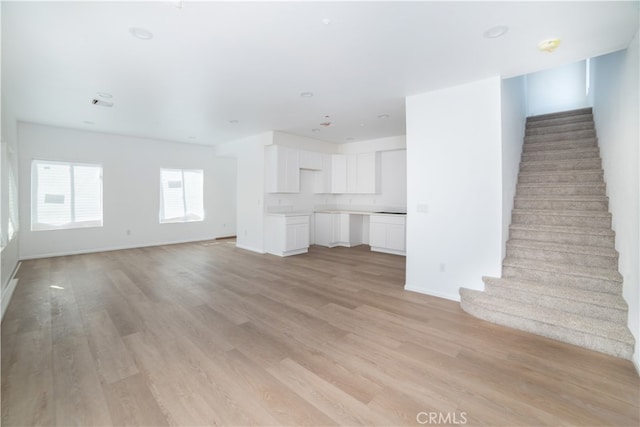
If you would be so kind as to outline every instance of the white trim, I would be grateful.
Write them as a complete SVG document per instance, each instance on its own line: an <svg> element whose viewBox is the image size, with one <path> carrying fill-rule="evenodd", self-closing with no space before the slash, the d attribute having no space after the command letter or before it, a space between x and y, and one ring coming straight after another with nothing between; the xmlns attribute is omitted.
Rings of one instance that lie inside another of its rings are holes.
<svg viewBox="0 0 640 427"><path fill-rule="evenodd" d="M460 302L460 296L457 294L454 295L435 292L408 284L405 284L404 289L407 291L409 291L423 294L436 297L445 299L453 301Z"/></svg>
<svg viewBox="0 0 640 427"><path fill-rule="evenodd" d="M0 313L0 322L3 318L9 304L11 300L13 294L17 286L18 280L15 276L20 268L21 264L22 263L18 262L14 270L10 280L7 286L4 291L0 297L0 303L1 307L0 308L1 312Z"/></svg>
<svg viewBox="0 0 640 427"><path fill-rule="evenodd" d="M62 256L86 254L121 250L141 248L159 246L179 244L190 243L194 243L215 240L215 236L210 238L192 240L182 240L141 244L95 248L73 251L53 253L41 254L29 256L24 256L20 257L20 260L27 260Z"/></svg>
<svg viewBox="0 0 640 427"><path fill-rule="evenodd" d="M257 253L261 254L265 254L266 253L264 250L256 248L249 246L241 245L237 243L236 242L236 247L240 249L246 250Z"/></svg>

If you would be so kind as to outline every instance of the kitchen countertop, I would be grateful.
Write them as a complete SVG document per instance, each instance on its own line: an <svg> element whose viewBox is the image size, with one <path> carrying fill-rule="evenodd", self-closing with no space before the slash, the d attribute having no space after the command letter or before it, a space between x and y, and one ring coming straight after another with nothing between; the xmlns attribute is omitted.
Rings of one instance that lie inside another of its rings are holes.
<svg viewBox="0 0 640 427"><path fill-rule="evenodd" d="M335 213L333 214L342 213L348 214L365 215L385 215L402 216L406 216L406 213L402 213L380 212L360 211L340 210L322 210L318 211L314 211L317 213Z"/></svg>
<svg viewBox="0 0 640 427"><path fill-rule="evenodd" d="M282 216L286 217L295 216L310 216L314 213L312 212L269 212L265 215L272 216Z"/></svg>

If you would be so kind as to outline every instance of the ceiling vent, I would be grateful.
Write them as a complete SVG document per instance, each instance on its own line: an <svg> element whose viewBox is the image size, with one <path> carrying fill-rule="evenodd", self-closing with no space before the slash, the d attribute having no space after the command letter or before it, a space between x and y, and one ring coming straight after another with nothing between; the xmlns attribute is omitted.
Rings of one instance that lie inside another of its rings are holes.
<svg viewBox="0 0 640 427"><path fill-rule="evenodd" d="M94 105L96 105L106 107L111 107L113 106L113 102L109 102L101 100L95 99L95 98L90 102Z"/></svg>

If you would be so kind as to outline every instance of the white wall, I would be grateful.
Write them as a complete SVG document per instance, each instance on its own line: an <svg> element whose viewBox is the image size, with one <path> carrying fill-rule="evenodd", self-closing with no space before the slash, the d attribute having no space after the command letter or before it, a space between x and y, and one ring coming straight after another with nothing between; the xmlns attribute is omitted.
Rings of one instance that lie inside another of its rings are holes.
<svg viewBox="0 0 640 427"><path fill-rule="evenodd" d="M215 159L213 148L190 144L185 144L60 128L28 123L19 123L20 163L20 220L22 227L20 238L20 258L28 258L170 243L211 239L216 237L235 234L235 198L233 186L235 178L234 159ZM31 176L31 163L33 159L96 163L103 164L103 227L94 228L30 232ZM205 189L205 220L199 222L160 224L158 219L159 205L159 174L161 168L204 169Z"/></svg>
<svg viewBox="0 0 640 427"><path fill-rule="evenodd" d="M632 359L640 373L639 345L640 341L640 247L640 209L639 205L640 201L639 98L639 54L640 46L637 34L627 50L610 54L592 59L592 81L594 118L598 137L609 201L609 207L613 217L613 228L616 233L616 248L619 253L619 270L624 278L623 295L629 306L628 325L636 340L635 354Z"/></svg>
<svg viewBox="0 0 640 427"><path fill-rule="evenodd" d="M500 77L495 77L463 85L408 97L406 105L407 125L407 196L408 204L406 289L459 301L458 288L463 287L483 289L481 277L486 275L499 277L501 269L502 193ZM427 212L418 212L418 206L425 204Z"/></svg>
<svg viewBox="0 0 640 427"><path fill-rule="evenodd" d="M264 254L264 219L265 207L264 203L265 195L264 165L265 157L263 148L273 142L273 131L226 143L216 148L216 155L221 156L231 156L237 160L236 197L237 215L236 219L237 239L236 247Z"/></svg>
<svg viewBox="0 0 640 427"><path fill-rule="evenodd" d="M537 115L581 108L589 106L586 91L586 61L581 61L571 64L530 74L526 76L528 96L528 115Z"/></svg>
<svg viewBox="0 0 640 427"><path fill-rule="evenodd" d="M501 96L502 144L502 259L506 252L506 242L509 236L509 228L511 221L511 212L513 208L520 163L526 123L527 109L526 78L522 76L501 80Z"/></svg>

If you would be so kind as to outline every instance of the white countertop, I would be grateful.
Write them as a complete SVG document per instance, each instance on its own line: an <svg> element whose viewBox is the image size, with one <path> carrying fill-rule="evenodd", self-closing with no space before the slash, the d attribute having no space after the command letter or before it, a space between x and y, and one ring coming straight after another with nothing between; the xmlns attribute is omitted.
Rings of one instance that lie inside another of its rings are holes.
<svg viewBox="0 0 640 427"><path fill-rule="evenodd" d="M313 214L313 212L292 212L286 211L288 212L268 212L267 215L270 216L282 216L286 217L295 216L309 216Z"/></svg>
<svg viewBox="0 0 640 427"><path fill-rule="evenodd" d="M406 213L383 213L379 212L361 211L339 210L321 210L319 211L314 211L317 213L335 213L335 214L339 213L361 215L380 215L401 216L406 216Z"/></svg>

